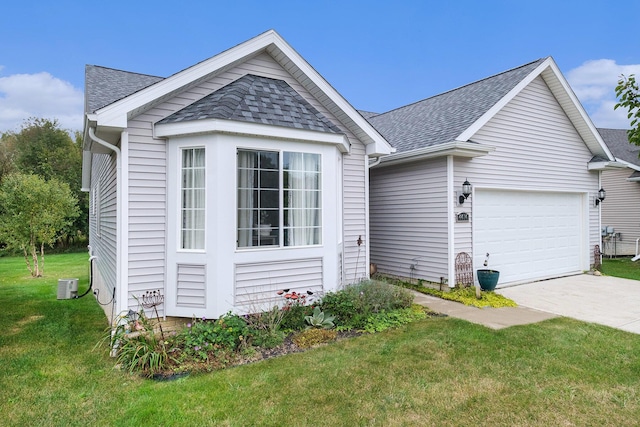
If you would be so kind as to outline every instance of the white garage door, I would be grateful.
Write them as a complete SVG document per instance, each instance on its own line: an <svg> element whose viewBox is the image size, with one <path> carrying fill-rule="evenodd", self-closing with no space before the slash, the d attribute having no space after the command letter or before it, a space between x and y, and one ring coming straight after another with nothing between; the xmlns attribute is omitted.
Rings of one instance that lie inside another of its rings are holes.
<svg viewBox="0 0 640 427"><path fill-rule="evenodd" d="M569 193L528 192L488 190L477 189L474 195L473 208L473 230L474 264L475 268L482 268L486 252L490 253L489 267L500 271L499 286L510 283L554 277L581 271L583 255L585 228L582 195Z"/></svg>

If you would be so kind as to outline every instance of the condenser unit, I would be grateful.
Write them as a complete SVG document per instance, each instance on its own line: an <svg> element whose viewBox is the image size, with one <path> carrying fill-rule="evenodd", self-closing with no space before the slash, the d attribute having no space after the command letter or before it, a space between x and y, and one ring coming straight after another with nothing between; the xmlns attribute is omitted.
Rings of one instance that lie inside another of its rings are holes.
<svg viewBox="0 0 640 427"><path fill-rule="evenodd" d="M64 279L59 279L58 281L57 300L64 299L69 299L77 297L78 291L78 279L74 278L68 278Z"/></svg>

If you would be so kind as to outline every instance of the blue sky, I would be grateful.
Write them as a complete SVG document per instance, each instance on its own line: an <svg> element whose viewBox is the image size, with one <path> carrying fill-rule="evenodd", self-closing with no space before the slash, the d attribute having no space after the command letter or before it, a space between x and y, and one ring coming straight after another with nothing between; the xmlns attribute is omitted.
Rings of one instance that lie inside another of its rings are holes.
<svg viewBox="0 0 640 427"><path fill-rule="evenodd" d="M205 1L161 2L113 0L102 2L7 0L3 3L0 42L0 131L17 130L27 117L57 118L64 128L73 130L82 128L84 65L90 64L166 77L270 29L275 29L357 109L381 112L402 106L547 56L553 56L596 125L600 127L628 127L628 122L622 112L613 113L614 88L620 74L640 73L640 34L637 30L640 2L536 0L385 1Z"/></svg>

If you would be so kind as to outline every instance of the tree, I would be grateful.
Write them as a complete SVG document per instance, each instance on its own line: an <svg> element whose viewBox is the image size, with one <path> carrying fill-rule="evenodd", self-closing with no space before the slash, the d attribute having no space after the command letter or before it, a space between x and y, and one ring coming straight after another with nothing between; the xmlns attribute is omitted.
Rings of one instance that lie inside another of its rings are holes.
<svg viewBox="0 0 640 427"><path fill-rule="evenodd" d="M54 178L47 181L37 175L29 174L13 173L4 177L0 187L0 240L7 244L9 249L19 249L23 252L27 266L33 277L42 277L44 270L44 246L54 244L60 232L78 216L77 200L70 190L69 185Z"/></svg>
<svg viewBox="0 0 640 427"><path fill-rule="evenodd" d="M73 140L68 131L60 128L58 121L41 118L30 118L23 123L20 132L6 135L7 147L13 151L12 156L15 170L21 173L38 175L46 180L57 179L68 184L78 201L82 214L77 217L73 223L66 227L62 235L63 243L67 243L77 235L88 235L88 216L89 206L88 193L81 191L82 167L82 136L81 132L75 132ZM1 160L1 145L0 147L0 162ZM2 171L0 166L0 180Z"/></svg>
<svg viewBox="0 0 640 427"><path fill-rule="evenodd" d="M15 135L11 133L5 133L0 136L0 182L2 182L3 176L7 175L15 170L15 164L14 160L15 150Z"/></svg>
<svg viewBox="0 0 640 427"><path fill-rule="evenodd" d="M631 128L628 132L628 136L629 142L636 145L640 145L640 90L634 74L627 77L622 74L615 89L619 102L615 105L614 109L621 107L623 107L628 110L628 119L631 119Z"/></svg>

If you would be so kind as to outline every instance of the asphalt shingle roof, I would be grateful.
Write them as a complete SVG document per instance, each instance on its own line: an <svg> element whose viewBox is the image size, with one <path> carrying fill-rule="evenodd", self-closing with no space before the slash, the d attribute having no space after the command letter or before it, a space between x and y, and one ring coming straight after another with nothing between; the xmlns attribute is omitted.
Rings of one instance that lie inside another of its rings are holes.
<svg viewBox="0 0 640 427"><path fill-rule="evenodd" d="M501 99L512 89L547 58L543 58L538 60L450 91L432 97L379 115L368 117L369 122L396 148L398 153L437 145L453 141Z"/></svg>
<svg viewBox="0 0 640 427"><path fill-rule="evenodd" d="M612 154L618 159L628 162L637 166L640 166L640 160L639 156L640 152L640 147L630 144L628 139L627 130L621 129L598 128L597 129L606 145L608 146Z"/></svg>
<svg viewBox="0 0 640 427"><path fill-rule="evenodd" d="M342 133L339 128L309 103L284 81L248 74L158 122L161 123L172 123L205 119L222 119L235 120L326 132L337 133Z"/></svg>
<svg viewBox="0 0 640 427"><path fill-rule="evenodd" d="M92 113L99 109L134 93L164 79L165 78L141 74L124 71L93 65L86 65L85 70L85 112Z"/></svg>

